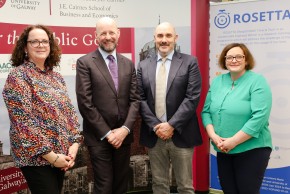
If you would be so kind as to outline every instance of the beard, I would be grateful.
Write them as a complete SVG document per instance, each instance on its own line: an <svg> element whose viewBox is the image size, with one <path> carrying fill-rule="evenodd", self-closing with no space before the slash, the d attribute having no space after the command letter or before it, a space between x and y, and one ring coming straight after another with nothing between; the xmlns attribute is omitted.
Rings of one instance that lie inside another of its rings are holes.
<svg viewBox="0 0 290 194"><path fill-rule="evenodd" d="M109 53L113 52L115 50L116 46L116 44L114 44L111 46L106 46L103 44L99 44L99 47L103 50Z"/></svg>

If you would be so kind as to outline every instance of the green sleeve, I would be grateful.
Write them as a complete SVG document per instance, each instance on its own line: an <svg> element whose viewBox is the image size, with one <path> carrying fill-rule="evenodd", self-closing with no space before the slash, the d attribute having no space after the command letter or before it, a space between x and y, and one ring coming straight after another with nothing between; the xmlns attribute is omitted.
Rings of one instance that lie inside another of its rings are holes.
<svg viewBox="0 0 290 194"><path fill-rule="evenodd" d="M260 132L265 125L267 125L271 109L272 103L272 96L270 88L267 82L263 76L259 75L254 82L254 83L250 89L251 105L251 117L245 124L242 128L242 131L253 137L258 138L260 133Z"/></svg>
<svg viewBox="0 0 290 194"><path fill-rule="evenodd" d="M202 121L205 128L208 124L212 124L212 120L210 112L211 98L211 89L213 86L213 84L212 84L209 89L206 97L205 103L203 109L201 113Z"/></svg>

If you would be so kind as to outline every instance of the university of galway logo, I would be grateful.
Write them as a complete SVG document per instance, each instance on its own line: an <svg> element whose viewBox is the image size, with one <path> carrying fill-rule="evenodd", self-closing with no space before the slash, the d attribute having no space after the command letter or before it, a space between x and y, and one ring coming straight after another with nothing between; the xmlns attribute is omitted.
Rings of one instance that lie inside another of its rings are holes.
<svg viewBox="0 0 290 194"><path fill-rule="evenodd" d="M6 0L0 0L0 8L2 8L6 2Z"/></svg>

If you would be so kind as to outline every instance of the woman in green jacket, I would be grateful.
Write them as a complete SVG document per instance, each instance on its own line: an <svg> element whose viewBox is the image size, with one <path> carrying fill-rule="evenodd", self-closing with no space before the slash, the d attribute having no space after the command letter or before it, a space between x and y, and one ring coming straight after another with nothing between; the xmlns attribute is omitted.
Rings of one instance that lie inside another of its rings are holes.
<svg viewBox="0 0 290 194"><path fill-rule="evenodd" d="M270 88L264 77L251 71L254 67L254 59L250 51L244 44L238 43L233 43L226 46L223 50L219 58L219 65L222 69L230 71L217 77L213 81L208 92L202 114L202 120L208 134L217 153L218 173L222 189L225 194L258 194L259 192L272 149L272 144L271 135L268 127L272 101L272 96Z"/></svg>

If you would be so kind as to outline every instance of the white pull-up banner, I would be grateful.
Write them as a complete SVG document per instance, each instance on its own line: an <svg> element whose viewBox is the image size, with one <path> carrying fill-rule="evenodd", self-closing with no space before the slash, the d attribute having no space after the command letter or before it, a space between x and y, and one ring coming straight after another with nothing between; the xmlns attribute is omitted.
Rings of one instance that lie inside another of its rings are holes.
<svg viewBox="0 0 290 194"><path fill-rule="evenodd" d="M261 194L285 193L290 193L290 110L290 16L290 7L289 0L268 0L266 1L254 1L231 3L223 3L211 5L210 10L210 81L222 72L218 67L217 61L220 54L225 45L234 42L245 43L253 54L256 61L256 67L252 70L265 76L271 87L273 98L272 112L270 118L270 128L273 139L273 149L267 171L266 172L261 190ZM211 188L220 189L216 164L216 155L215 151L211 150Z"/></svg>

